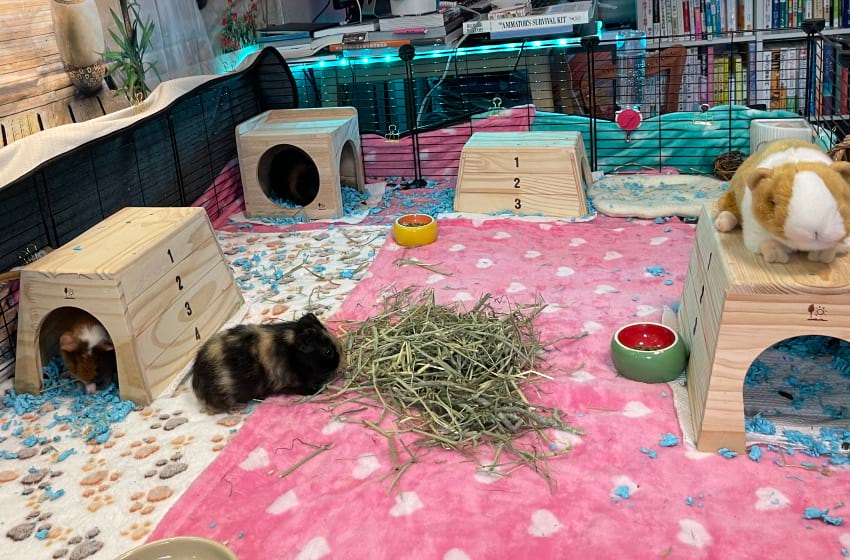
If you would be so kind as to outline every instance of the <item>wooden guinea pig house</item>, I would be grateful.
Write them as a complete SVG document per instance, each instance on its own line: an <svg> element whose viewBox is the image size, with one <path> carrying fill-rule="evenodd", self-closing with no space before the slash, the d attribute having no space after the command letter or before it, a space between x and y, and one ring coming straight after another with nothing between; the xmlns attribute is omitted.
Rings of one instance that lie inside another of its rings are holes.
<svg viewBox="0 0 850 560"><path fill-rule="evenodd" d="M591 170L587 159L581 134L577 132L475 132L462 149L454 205L455 211L488 213L510 211L516 214L540 214L559 217L580 217L589 214L584 187L592 182Z"/></svg>
<svg viewBox="0 0 850 560"><path fill-rule="evenodd" d="M223 325L244 302L218 244L205 210L199 207L142 208L127 206L71 241L21 270L21 282L15 387L18 392L38 393L42 386L42 368L58 351L59 337L73 311L82 310L97 319L108 332L115 348L120 397L145 405L153 401L191 360L197 348Z"/></svg>
<svg viewBox="0 0 850 560"><path fill-rule="evenodd" d="M345 182L363 192L365 185L357 111L354 107L269 110L238 125L236 130L237 146L245 204L245 214L250 217L288 217L302 214L312 219L337 218L344 215L341 183Z"/></svg>
<svg viewBox="0 0 850 560"><path fill-rule="evenodd" d="M829 264L810 262L805 253L792 253L790 262L783 264L769 264L759 255L752 254L744 245L740 229L727 233L716 232L709 207L704 207L699 220L678 316L679 332L690 351L687 378L690 405L698 450L710 452L725 448L742 453L746 451L746 438L743 394L745 377L752 363L764 350L781 341L804 335L819 335L850 341L850 256L844 254Z"/></svg>

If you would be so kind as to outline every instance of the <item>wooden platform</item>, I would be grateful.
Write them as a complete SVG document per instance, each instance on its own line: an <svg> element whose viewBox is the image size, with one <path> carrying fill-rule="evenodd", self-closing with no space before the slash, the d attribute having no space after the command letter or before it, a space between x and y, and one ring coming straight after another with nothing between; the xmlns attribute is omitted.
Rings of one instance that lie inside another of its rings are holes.
<svg viewBox="0 0 850 560"><path fill-rule="evenodd" d="M117 97L105 86L95 96L86 98L78 95L63 67L55 40L49 0L6 0L0 4L0 148L42 130L65 124L85 121L130 106L127 98ZM99 2L102 21L110 22L108 9L107 2Z"/></svg>
<svg viewBox="0 0 850 560"><path fill-rule="evenodd" d="M59 335L63 329L63 312L68 308L82 309L100 321L111 336L116 352L120 395L139 404L148 404L164 390L173 377L193 358L195 350L224 324L243 302L205 211L198 207L162 208L141 208L129 207L118 212L65 245L22 269L15 387L19 392L38 393L42 384L42 366L58 352Z"/></svg>
<svg viewBox="0 0 850 560"><path fill-rule="evenodd" d="M584 186L592 181L591 173L580 132L478 132L473 134L462 150L454 203L455 212L489 213L507 211L519 214L539 214L558 217L581 217L588 213Z"/></svg>
<svg viewBox="0 0 850 560"><path fill-rule="evenodd" d="M832 264L816 263L808 260L805 253L792 254L789 264L767 264L761 256L750 253L744 246L740 229L730 233L717 233L707 206L700 217L678 316L680 333L691 352L688 368L688 389L699 450L714 452L723 447L745 453L746 440L743 400L743 383L750 365L764 350L783 340L804 335L823 335L850 341L850 255L839 256Z"/></svg>

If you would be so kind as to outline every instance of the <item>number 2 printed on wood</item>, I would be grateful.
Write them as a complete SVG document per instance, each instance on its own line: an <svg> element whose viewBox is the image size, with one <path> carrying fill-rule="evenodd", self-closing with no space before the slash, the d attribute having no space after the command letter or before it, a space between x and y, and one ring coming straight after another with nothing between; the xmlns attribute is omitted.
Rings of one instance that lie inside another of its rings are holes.
<svg viewBox="0 0 850 560"><path fill-rule="evenodd" d="M178 291L182 291L183 288L182 281L181 277L178 275L176 277L176 282L178 287Z"/></svg>
<svg viewBox="0 0 850 560"><path fill-rule="evenodd" d="M514 180L514 188L520 188L520 179L519 177L515 177Z"/></svg>

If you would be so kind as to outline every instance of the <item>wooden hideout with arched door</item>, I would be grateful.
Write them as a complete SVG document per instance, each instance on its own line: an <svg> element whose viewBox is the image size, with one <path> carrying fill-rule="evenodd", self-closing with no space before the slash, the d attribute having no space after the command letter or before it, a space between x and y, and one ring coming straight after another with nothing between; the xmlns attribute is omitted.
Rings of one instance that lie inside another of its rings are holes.
<svg viewBox="0 0 850 560"><path fill-rule="evenodd" d="M101 323L109 335L115 349L120 397L142 405L149 404L166 389L172 380L193 358L196 349L231 317L244 302L217 241L205 209L198 207L145 208L126 207L61 247L22 269L15 388L18 392L39 393L42 387L42 367L59 354L59 335L68 327L67 320L83 311Z"/></svg>
<svg viewBox="0 0 850 560"><path fill-rule="evenodd" d="M365 177L362 158L357 109L351 107L270 110L238 124L236 138L245 204L245 215L251 217L288 217L302 214L312 219L341 218L344 214L342 183L346 183L362 192L365 188Z"/></svg>
<svg viewBox="0 0 850 560"><path fill-rule="evenodd" d="M727 233L716 232L709 207L704 207L700 216L678 316L680 334L690 350L687 378L689 398L698 450L709 452L724 448L741 453L746 452L746 440L743 389L745 377L752 363L764 350L781 341L804 335L821 335L850 341L850 255L839 256L830 264L811 262L805 253L794 253L787 264L767 264L762 256L751 253L744 245L740 229Z"/></svg>

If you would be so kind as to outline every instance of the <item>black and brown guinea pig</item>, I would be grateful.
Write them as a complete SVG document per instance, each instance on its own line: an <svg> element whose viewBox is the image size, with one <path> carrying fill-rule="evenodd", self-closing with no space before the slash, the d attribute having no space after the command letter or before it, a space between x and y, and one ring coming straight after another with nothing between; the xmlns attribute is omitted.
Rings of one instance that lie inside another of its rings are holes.
<svg viewBox="0 0 850 560"><path fill-rule="evenodd" d="M291 200L295 203L301 206L305 206L311 203L318 195L320 183L320 179L317 168L310 162L297 161L293 163L288 175L288 189Z"/></svg>
<svg viewBox="0 0 850 560"><path fill-rule="evenodd" d="M216 334L201 346L192 367L192 386L196 397L212 411L226 411L255 399L260 400L275 394L290 394L309 395L314 394L335 377L344 366L344 358L339 340L311 312L294 321L266 324L252 324L240 325Z"/></svg>

